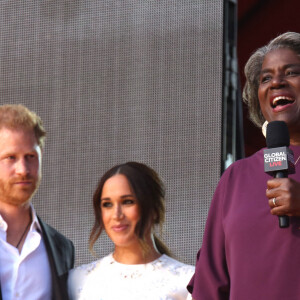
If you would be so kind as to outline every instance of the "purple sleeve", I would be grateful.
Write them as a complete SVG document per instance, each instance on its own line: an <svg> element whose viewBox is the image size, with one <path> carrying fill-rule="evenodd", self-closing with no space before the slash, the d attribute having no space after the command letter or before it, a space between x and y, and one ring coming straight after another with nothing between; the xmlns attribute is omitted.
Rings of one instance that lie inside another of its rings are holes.
<svg viewBox="0 0 300 300"><path fill-rule="evenodd" d="M187 288L195 300L220 299L229 299L229 291L230 283L225 255L225 242L223 226L223 199L226 193L227 181L228 176L224 174L220 181L212 201L207 220L204 235L201 251L198 252L195 273L190 282Z"/></svg>
<svg viewBox="0 0 300 300"><path fill-rule="evenodd" d="M187 286L187 290L188 290L191 295L193 291L194 282L195 274L194 274L191 279ZM197 264L200 254L201 249L200 248L197 254L197 258L196 263Z"/></svg>

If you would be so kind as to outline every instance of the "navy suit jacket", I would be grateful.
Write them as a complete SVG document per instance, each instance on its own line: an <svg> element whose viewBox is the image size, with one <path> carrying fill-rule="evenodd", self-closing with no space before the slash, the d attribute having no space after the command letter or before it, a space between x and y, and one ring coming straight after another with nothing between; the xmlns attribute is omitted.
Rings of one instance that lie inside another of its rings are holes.
<svg viewBox="0 0 300 300"><path fill-rule="evenodd" d="M48 256L52 278L52 300L68 300L67 282L68 272L70 269L74 267L74 259L75 255L73 243L53 228L45 223L38 217L42 230L43 238ZM0 300L2 300L1 287L0 288Z"/></svg>

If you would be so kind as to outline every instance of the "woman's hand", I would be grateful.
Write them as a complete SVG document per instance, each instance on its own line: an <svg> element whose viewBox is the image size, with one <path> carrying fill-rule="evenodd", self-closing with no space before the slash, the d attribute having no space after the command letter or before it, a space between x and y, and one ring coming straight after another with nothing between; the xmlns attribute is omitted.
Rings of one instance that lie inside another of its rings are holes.
<svg viewBox="0 0 300 300"><path fill-rule="evenodd" d="M271 214L276 215L300 216L300 183L290 178L275 178L267 181L267 188L266 195L269 199L269 205L271 208Z"/></svg>

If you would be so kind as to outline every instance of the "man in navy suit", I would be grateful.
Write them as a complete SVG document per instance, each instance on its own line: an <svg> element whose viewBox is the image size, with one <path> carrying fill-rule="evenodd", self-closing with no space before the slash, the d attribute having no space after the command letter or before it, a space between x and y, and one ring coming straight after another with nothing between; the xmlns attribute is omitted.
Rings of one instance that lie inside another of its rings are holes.
<svg viewBox="0 0 300 300"><path fill-rule="evenodd" d="M43 127L41 119L33 112L21 105L1 105L0 110L0 281L1 285L0 294L0 299L45 300L64 300L68 299L66 283L69 269L74 266L74 246L69 240L45 223L36 215L31 199L39 185L41 177L41 162L46 132Z"/></svg>

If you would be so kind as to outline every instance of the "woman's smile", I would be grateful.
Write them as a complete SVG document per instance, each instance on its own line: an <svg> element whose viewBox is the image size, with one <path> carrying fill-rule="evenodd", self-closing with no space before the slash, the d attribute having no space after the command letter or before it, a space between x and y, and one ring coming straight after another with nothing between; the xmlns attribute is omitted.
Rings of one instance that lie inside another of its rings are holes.
<svg viewBox="0 0 300 300"><path fill-rule="evenodd" d="M129 225L123 224L119 224L121 225L116 225L112 226L112 229L116 232L123 232L123 231L127 230L128 226Z"/></svg>

